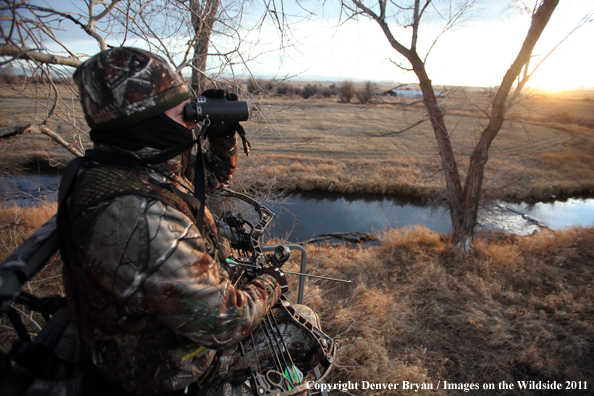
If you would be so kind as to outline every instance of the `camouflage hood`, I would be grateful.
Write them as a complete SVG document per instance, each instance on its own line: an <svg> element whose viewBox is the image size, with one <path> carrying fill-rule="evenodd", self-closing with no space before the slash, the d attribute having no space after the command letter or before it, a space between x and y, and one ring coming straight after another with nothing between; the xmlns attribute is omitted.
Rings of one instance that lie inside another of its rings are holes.
<svg viewBox="0 0 594 396"><path fill-rule="evenodd" d="M119 128L130 125L159 114L175 106L189 98L188 88L183 80L161 57L143 50L135 48L120 47L106 50L92 57L79 66L75 72L73 78L79 89L80 97L86 120L90 127L94 129L100 129Z"/></svg>

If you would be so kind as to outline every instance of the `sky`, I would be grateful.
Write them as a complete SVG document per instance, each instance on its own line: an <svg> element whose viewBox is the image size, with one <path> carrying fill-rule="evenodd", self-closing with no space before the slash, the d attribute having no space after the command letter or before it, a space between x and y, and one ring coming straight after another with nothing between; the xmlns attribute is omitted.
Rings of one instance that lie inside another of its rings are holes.
<svg viewBox="0 0 594 396"><path fill-rule="evenodd" d="M293 75L321 77L397 82L418 82L413 72L404 72L390 61L406 62L391 46L380 28L374 21L364 18L340 24L337 16L328 11L324 17L316 17L294 24L291 28L297 42L296 46L285 54L282 62L274 51L259 58L257 65L251 65L251 71L256 74L268 75ZM498 86L520 48L530 24L530 15L522 15L507 2L489 1L481 3L472 13L470 19L441 36L431 51L426 64L428 74L435 84L475 86ZM579 87L594 87L594 52L590 43L594 37L594 21L576 30L553 52L539 68L529 85L549 90L556 90ZM536 64L579 24L581 19L594 10L594 0L561 0L533 53L532 66ZM433 18L431 25L420 26L419 53L423 58L434 39L442 30L439 18ZM268 27L260 36L260 49L271 48L279 45L272 27ZM393 34L407 47L410 42L410 30L391 26Z"/></svg>
<svg viewBox="0 0 594 396"><path fill-rule="evenodd" d="M364 17L348 20L338 6L338 1L301 0L300 3L285 0L284 5L290 23L289 40L291 45L281 51L278 30L268 17L260 29L248 30L248 27L256 25L263 12L259 8L247 7L242 19L243 57L253 59L248 62L249 71L238 65L234 66L234 73L241 76L254 75L268 78L289 76L302 79L340 81L345 79L377 81L395 83L414 83L418 81L413 73L403 71L391 61L407 63L391 46L380 28L374 21ZM425 66L434 85L497 86L519 50L530 24L530 14L520 12L512 5L522 2L533 5L534 0L479 0L466 19L442 35L432 49ZM594 21L576 30L555 50L539 68L529 85L552 91L580 87L594 87L594 54L591 43L594 36ZM531 65L535 65L578 25L585 16L594 12L594 0L561 0L533 53ZM423 58L443 27L444 4L456 4L463 0L433 0L437 7L428 9L427 17L419 31L419 54ZM97 43L91 40L78 28L64 24L59 37L77 52L91 54L98 51ZM84 9L82 0L29 0L40 5L59 7L64 10ZM393 33L403 45L410 46L410 30L400 27L392 20L390 26ZM234 47L234 42L213 36L214 44L222 51ZM111 39L109 44L118 45L117 40ZM216 63L216 58L210 58L210 65ZM180 42L188 40L180 36ZM252 4L262 4L256 0Z"/></svg>

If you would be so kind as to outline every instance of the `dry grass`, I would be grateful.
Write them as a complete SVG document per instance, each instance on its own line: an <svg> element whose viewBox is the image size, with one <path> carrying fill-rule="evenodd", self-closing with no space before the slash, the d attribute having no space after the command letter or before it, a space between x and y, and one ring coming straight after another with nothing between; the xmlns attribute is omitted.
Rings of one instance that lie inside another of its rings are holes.
<svg viewBox="0 0 594 396"><path fill-rule="evenodd" d="M68 151L51 140L48 136L37 134L28 134L5 141L0 142L0 172L5 171L10 168L29 169L37 170L39 166L63 167L73 157ZM0 82L0 129L15 126L24 126L30 124L38 124L45 120L53 104L54 103L46 98L53 96L47 92L47 87L41 84L23 85L8 85ZM74 126L87 128L86 123L82 117L77 97L71 93L71 87L64 85L59 85L61 102L56 115L49 120L47 126L78 147L79 143L89 146L91 141L85 136L80 134ZM36 95L38 100L32 100Z"/></svg>
<svg viewBox="0 0 594 396"><path fill-rule="evenodd" d="M251 119L245 126L253 146L252 156L241 159L235 187L249 189L319 190L352 193L382 193L430 198L444 189L441 163L431 125L426 122L402 134L396 134L424 117L426 109L417 99L383 97L372 105L344 103L337 98L314 97L307 100L294 96L265 97L258 111L252 110ZM586 90L552 96L534 95L522 97L509 113L510 121L506 122L491 148L484 189L489 197L508 200L542 200L554 195L559 197L594 193L594 96ZM492 91L479 89L450 89L441 104L447 113L446 119L463 178L470 154L486 121L485 116ZM51 143L49 137L28 135L0 144L0 169L12 166L35 168L39 161L42 165L63 166L72 156L62 148ZM34 86L22 94L12 86L0 85L0 128L42 121L47 113L47 103L34 103L23 96L33 94ZM62 119L52 118L49 126L70 140L75 136L75 130L66 121L72 118L77 126L84 125L72 94L63 88L61 94L66 100ZM81 134L81 144L88 146L89 140Z"/></svg>
<svg viewBox="0 0 594 396"><path fill-rule="evenodd" d="M380 247L356 250L340 247L307 247L309 261L317 266L316 273L353 280L353 286L327 282L309 284L309 303L321 313L325 332L340 339L339 367L328 382L361 381L392 383L404 381L435 384L440 381L483 384L527 380L544 381L591 380L594 376L594 266L594 229L575 229L560 233L547 232L527 237L508 237L492 242L477 242L478 254L463 261L447 253L447 245L435 234L422 228L387 231ZM442 390L426 390L424 394L448 394ZM368 394L363 391L352 391L356 395ZM473 393L490 394L494 391L479 391ZM373 394L393 394L392 390ZM512 394L532 394L515 390Z"/></svg>
<svg viewBox="0 0 594 396"><path fill-rule="evenodd" d="M405 195L427 198L444 189L437 148L430 124L426 122L405 133L379 137L402 130L424 117L424 107L408 98L383 98L381 103L369 106L358 104L340 103L337 99L311 98L307 100L283 97L265 99L261 117L253 111L251 121L246 126L253 144L252 157L241 160L238 184L243 187L257 189L263 185L290 190L318 190L357 193L363 192ZM594 104L585 93L576 92L571 96L533 96L523 98L509 113L511 121L506 122L492 146L486 176L485 191L490 197L511 200L533 200L546 199L553 195L558 197L594 193L594 168L591 160L594 156ZM446 119L463 177L468 158L487 120L489 92L478 90L454 90L441 102L448 115Z"/></svg>
<svg viewBox="0 0 594 396"><path fill-rule="evenodd" d="M386 231L377 247L307 246L309 269L314 274L353 280L351 285L311 279L307 281L305 302L320 313L325 332L339 340L340 348L337 368L327 382L364 381L379 383L400 383L404 381L437 385L437 381L481 384L529 380L586 381L594 377L593 341L594 337L594 229L573 229L562 232L544 232L528 237L501 236L476 241L477 254L463 260L449 254L447 242L441 236L421 227ZM55 209L6 207L0 212L0 234L3 244L2 259L48 218ZM28 286L28 290L38 295L61 293L60 262L54 261ZM0 326L0 348L5 351L16 338L5 321ZM43 322L37 315L24 320L34 335ZM448 394L444 389L418 391L422 394ZM294 257L287 266L298 271L299 257ZM354 395L365 395L370 391L350 391ZM374 394L389 395L394 391L375 391ZM290 278L294 286L298 278ZM487 391L473 393L492 394Z"/></svg>
<svg viewBox="0 0 594 396"><path fill-rule="evenodd" d="M34 232L56 213L56 205L47 204L35 207L0 206L0 262L2 262ZM64 295L61 276L62 272L62 263L57 254L34 279L26 284L23 290L39 297L45 297L58 294ZM15 308L20 311L23 322L32 336L36 336L45 323L41 315L36 313L31 313L25 306L14 304ZM13 330L9 320L3 315L0 319L0 350L5 352L9 351L12 343L19 339Z"/></svg>

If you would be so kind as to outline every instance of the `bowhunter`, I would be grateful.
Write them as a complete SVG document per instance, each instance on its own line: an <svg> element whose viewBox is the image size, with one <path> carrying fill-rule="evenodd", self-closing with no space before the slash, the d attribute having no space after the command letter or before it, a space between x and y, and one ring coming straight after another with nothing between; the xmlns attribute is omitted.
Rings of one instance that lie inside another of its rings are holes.
<svg viewBox="0 0 594 396"><path fill-rule="evenodd" d="M73 161L64 174L59 196L58 225L64 262L64 281L70 311L91 361L82 394L116 394L122 389L130 393L182 394L189 391L204 391L221 382L245 381L246 364L255 362L265 368L273 360L265 349L239 351L234 346L248 336L257 339L253 346L260 345L257 325L288 288L284 273L268 267L243 287L233 287L225 260L227 254L218 242L217 229L211 213L203 204L204 218L198 218L201 203L192 197L191 170L191 149L195 141L192 132L197 123L185 120L183 110L190 97L186 84L162 58L143 50L131 48L112 48L95 55L79 67L74 74L94 148L82 159ZM236 122L214 124L207 131L205 149L206 188L218 189L227 183L236 169L238 147L236 131L242 129ZM319 362L319 354L297 327L284 323L283 339L300 369L307 370ZM302 305L299 310L318 328L317 314ZM235 96L216 89L203 94L237 101ZM194 186L202 182L197 175Z"/></svg>

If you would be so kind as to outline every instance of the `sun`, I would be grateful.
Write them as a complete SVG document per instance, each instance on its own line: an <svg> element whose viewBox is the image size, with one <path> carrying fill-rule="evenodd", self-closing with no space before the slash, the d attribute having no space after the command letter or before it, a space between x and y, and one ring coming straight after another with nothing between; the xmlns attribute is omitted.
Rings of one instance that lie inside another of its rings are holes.
<svg viewBox="0 0 594 396"><path fill-rule="evenodd" d="M551 78L547 79L541 78L536 78L529 83L530 86L549 93L557 93L563 91L570 90L579 86L580 85L568 79L558 78Z"/></svg>
<svg viewBox="0 0 594 396"><path fill-rule="evenodd" d="M528 86L552 93L569 90L584 86L586 85L583 77L584 76L578 73L574 74L567 72L562 68L553 67L543 68L536 71L532 79L528 82Z"/></svg>
<svg viewBox="0 0 594 396"><path fill-rule="evenodd" d="M550 55L534 72L532 79L528 83L529 86L553 93L583 87L593 86L594 82L589 71L589 67L590 63L581 61L568 62L572 55L581 51L583 52L583 48L577 48L573 47L568 44L561 50ZM535 58L530 65L536 65L539 58Z"/></svg>

